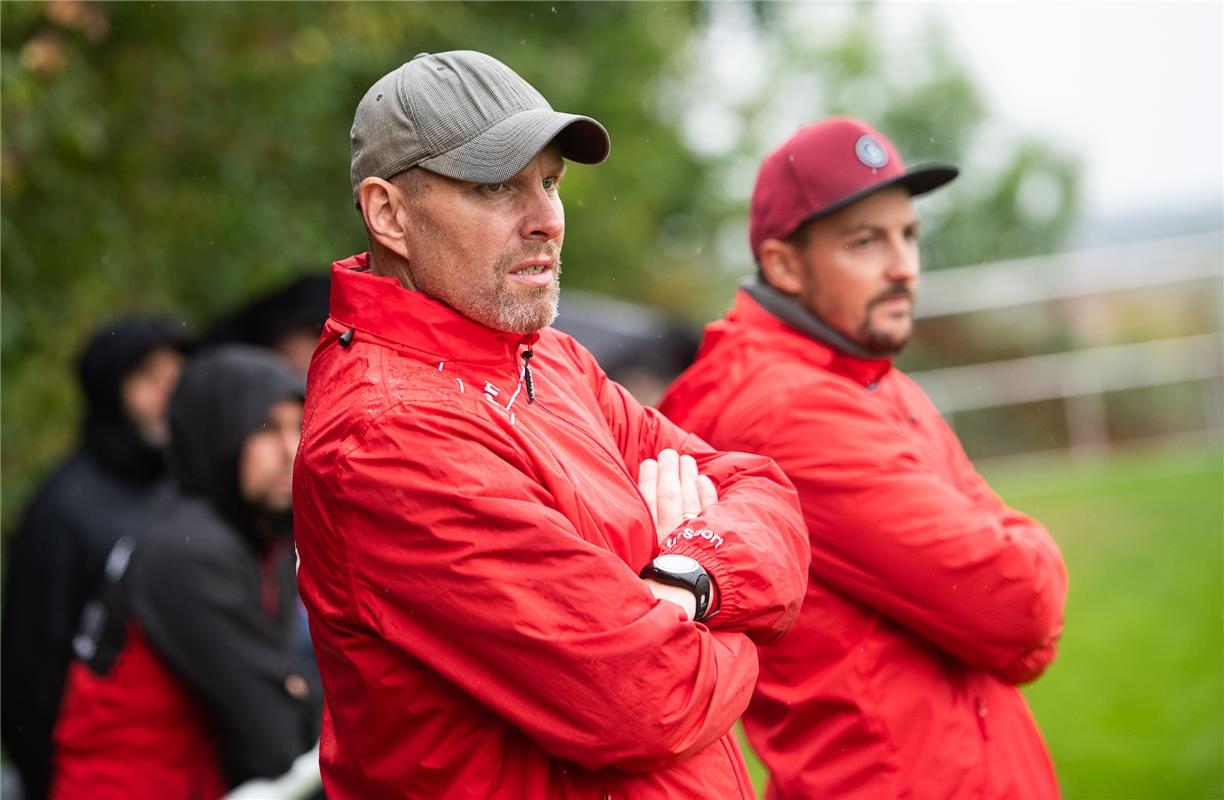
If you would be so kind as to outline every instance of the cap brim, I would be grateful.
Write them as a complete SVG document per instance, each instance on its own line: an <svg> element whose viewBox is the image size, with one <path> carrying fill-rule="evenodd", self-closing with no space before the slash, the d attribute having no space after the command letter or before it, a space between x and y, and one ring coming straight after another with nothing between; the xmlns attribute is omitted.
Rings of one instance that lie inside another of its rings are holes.
<svg viewBox="0 0 1224 800"><path fill-rule="evenodd" d="M804 219L793 229L795 230L810 221L831 215L868 196L885 189L897 186L905 188L912 197L929 192L950 182L958 176L959 168L950 165L938 164L930 164L916 167L897 177L879 182L838 200Z"/></svg>
<svg viewBox="0 0 1224 800"><path fill-rule="evenodd" d="M553 111L549 109L533 109L514 114L467 142L442 154L419 162L419 166L442 175L460 180L482 183L495 183L508 180L518 174L553 140L557 140L562 156L577 163L594 164L602 162L610 151L610 139L604 127L592 118Z"/></svg>

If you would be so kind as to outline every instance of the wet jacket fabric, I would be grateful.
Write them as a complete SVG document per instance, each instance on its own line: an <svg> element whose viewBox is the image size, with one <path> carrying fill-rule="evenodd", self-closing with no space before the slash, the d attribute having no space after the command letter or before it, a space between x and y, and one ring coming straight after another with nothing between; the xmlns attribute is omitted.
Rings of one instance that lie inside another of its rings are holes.
<svg viewBox="0 0 1224 800"><path fill-rule="evenodd" d="M786 640L760 651L761 669L756 694L744 718L745 732L772 772L769 798L1051 798L1058 789L1043 742L1017 686L1039 677L1054 657L1067 585L1063 563L1056 544L1038 522L1004 505L972 467L957 439L918 385L885 361L851 357L784 323L742 291L728 317L709 326L697 362L673 384L660 405L661 410L717 447L759 452L775 459L798 488L810 537L811 574L801 619Z"/></svg>
<svg viewBox="0 0 1224 800"><path fill-rule="evenodd" d="M141 315L125 318L107 326L90 340L78 363L78 378L85 400L85 415L78 447L41 486L9 542L5 560L3 620L0 624L0 685L5 695L0 717L4 748L21 774L25 796L33 800L47 796L51 769L52 733L71 656L71 639L84 605L100 583L106 555L122 536L142 536L148 527L152 506L169 489L162 449L145 441L122 408L121 381L150 353L159 347L182 349L182 327L173 320Z"/></svg>
<svg viewBox="0 0 1224 800"><path fill-rule="evenodd" d="M107 611L125 619L118 655L110 666L74 662L56 734L57 754L53 797L207 797L220 775L225 789L256 777L276 777L315 742L321 719L321 688L305 647L295 591L294 560L287 519L262 515L239 499L239 455L244 441L259 429L274 403L303 396L303 383L269 353L233 345L201 356L189 364L171 402L171 461L177 480L176 492L158 509L153 530L137 544Z"/></svg>
<svg viewBox="0 0 1224 800"><path fill-rule="evenodd" d="M756 675L756 643L776 641L791 625L801 600L808 556L793 490L772 462L758 456L717 452L632 400L573 339L550 328L526 337L495 332L388 278L367 273L365 255L334 264L331 313L309 372L307 405L293 488L303 596L327 696L320 760L328 798L615 798L753 797L731 726L747 704ZM638 464L668 446L692 455L721 491L718 503L670 534L660 549L654 524L636 485ZM719 614L706 624L685 621L677 606L655 600L637 574L660 551L689 555L704 565L722 592ZM522 368L529 348L531 383Z"/></svg>

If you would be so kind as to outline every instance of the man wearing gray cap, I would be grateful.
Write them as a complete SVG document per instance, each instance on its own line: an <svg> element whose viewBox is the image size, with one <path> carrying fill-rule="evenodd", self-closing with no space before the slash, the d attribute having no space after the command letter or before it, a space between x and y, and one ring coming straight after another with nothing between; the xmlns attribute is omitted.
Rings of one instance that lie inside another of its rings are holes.
<svg viewBox="0 0 1224 800"><path fill-rule="evenodd" d="M369 234L370 251L334 264L330 315L314 357L293 488L301 586L328 702L319 756L328 798L751 798L753 794L730 726L746 706L756 677L756 643L774 642L791 626L802 598L809 555L793 490L769 458L716 451L633 401L574 340L548 327L556 313L564 219L559 190L566 160L596 164L609 154L609 136L596 120L555 112L539 93L503 64L478 52L420 55L374 83L358 106L352 132L352 194Z"/></svg>

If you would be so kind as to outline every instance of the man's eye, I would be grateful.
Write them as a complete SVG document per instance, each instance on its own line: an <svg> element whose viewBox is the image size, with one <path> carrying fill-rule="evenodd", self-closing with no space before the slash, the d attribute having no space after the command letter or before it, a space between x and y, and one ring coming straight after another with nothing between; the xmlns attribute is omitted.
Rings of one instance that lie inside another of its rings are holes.
<svg viewBox="0 0 1224 800"><path fill-rule="evenodd" d="M503 191L506 187L506 183L491 183L487 184L483 184L482 189L489 193L497 193Z"/></svg>
<svg viewBox="0 0 1224 800"><path fill-rule="evenodd" d="M554 177L544 178L543 185L546 190L550 190L556 188L558 184L558 179Z"/></svg>

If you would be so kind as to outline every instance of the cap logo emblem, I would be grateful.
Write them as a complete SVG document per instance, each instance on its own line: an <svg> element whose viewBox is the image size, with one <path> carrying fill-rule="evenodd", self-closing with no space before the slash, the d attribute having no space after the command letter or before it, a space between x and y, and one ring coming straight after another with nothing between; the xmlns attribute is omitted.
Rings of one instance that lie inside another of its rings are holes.
<svg viewBox="0 0 1224 800"><path fill-rule="evenodd" d="M887 151L875 137L868 134L860 137L855 145L855 153L860 162L869 168L878 169L883 167L888 163L889 157Z"/></svg>

